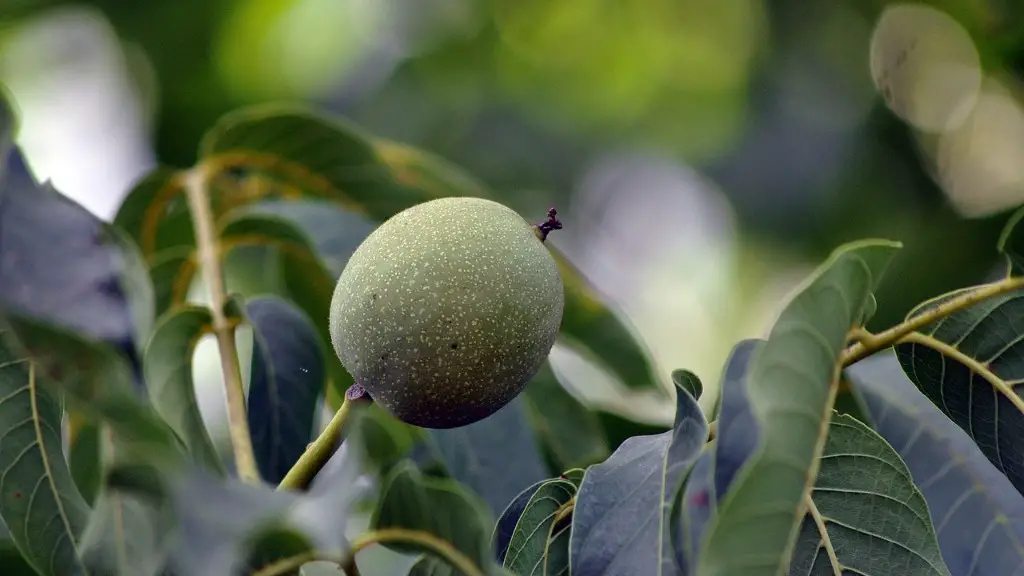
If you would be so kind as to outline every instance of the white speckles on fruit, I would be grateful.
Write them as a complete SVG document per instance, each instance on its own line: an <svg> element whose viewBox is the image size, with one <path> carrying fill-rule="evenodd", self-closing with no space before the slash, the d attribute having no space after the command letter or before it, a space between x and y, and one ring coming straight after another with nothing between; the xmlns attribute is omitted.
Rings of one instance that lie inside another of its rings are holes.
<svg viewBox="0 0 1024 576"><path fill-rule="evenodd" d="M428 428L450 428L469 424L492 414L518 395L547 358L561 323L565 294L557 265L531 225L510 208L486 199L459 197L434 200L409 208L385 222L353 253L335 289L329 322L333 346L343 365L376 402L407 423Z"/></svg>

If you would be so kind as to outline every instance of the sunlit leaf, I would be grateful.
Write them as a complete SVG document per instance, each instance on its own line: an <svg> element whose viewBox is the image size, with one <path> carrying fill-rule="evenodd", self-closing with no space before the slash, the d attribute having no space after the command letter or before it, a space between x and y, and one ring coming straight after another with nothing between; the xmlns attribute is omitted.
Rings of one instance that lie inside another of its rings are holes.
<svg viewBox="0 0 1024 576"><path fill-rule="evenodd" d="M819 452L831 412L830 387L837 385L838 363L851 328L861 320L867 299L899 245L890 242L864 241L841 247L808 281L780 315L763 347L756 353L746 384L751 411L761 433L757 451L743 465L724 496L705 536L697 572L703 576L778 573L789 562L802 517L803 496L816 474Z"/></svg>
<svg viewBox="0 0 1024 576"><path fill-rule="evenodd" d="M604 462L588 468L578 492L572 518L570 553L572 573L614 575L641 574L663 575L677 573L668 524L670 506L688 469L692 466L707 438L707 423L695 399L682 388L677 387L676 415L673 429L661 434L635 437L627 440Z"/></svg>
<svg viewBox="0 0 1024 576"><path fill-rule="evenodd" d="M984 455L967 434L948 419L907 378L892 353L884 353L863 360L846 370L873 426L900 455L927 501L943 558L953 576L968 576L972 574L1015 574L1024 570L1024 498Z"/></svg>

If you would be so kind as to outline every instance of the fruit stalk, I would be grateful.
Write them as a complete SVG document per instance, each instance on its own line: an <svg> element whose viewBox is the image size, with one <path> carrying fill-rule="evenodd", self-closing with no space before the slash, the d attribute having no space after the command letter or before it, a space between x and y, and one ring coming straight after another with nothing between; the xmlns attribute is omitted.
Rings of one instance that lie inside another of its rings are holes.
<svg viewBox="0 0 1024 576"><path fill-rule="evenodd" d="M184 185L195 232L198 259L209 293L213 327L218 345L224 379L228 413L229 432L237 471L240 480L257 485L261 480L255 459L247 417L245 396L234 335L234 326L227 318L224 312L227 298L219 255L220 251L214 228L214 220L206 192L206 170L202 164L185 174Z"/></svg>
<svg viewBox="0 0 1024 576"><path fill-rule="evenodd" d="M341 441L344 427L350 413L356 403L369 402L370 398L359 384L354 384L345 392L345 397L342 404L322 433L311 443L278 485L277 490L302 490L307 487L312 479L326 463L334 453Z"/></svg>

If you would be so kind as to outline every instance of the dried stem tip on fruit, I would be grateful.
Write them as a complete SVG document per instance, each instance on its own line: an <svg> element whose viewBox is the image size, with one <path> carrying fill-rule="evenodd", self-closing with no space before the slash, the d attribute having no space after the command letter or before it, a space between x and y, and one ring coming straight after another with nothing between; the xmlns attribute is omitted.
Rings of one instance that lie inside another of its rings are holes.
<svg viewBox="0 0 1024 576"><path fill-rule="evenodd" d="M564 226L557 217L557 210L553 207L547 211L547 220L540 224L534 226L536 232L541 241L545 241L549 233L554 230L561 230Z"/></svg>

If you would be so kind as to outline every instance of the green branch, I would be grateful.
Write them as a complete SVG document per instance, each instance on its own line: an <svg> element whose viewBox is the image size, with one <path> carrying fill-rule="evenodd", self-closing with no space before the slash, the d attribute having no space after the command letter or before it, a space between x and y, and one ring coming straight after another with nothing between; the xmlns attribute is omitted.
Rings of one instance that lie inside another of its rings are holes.
<svg viewBox="0 0 1024 576"><path fill-rule="evenodd" d="M359 385L353 384L346 393L342 404L322 433L311 443L282 480L278 486L277 490L300 490L305 489L313 478L332 456L341 441L344 427L353 408L357 402L368 401L369 397Z"/></svg>
<svg viewBox="0 0 1024 576"><path fill-rule="evenodd" d="M224 313L227 298L214 219L207 194L207 171L200 165L184 174L184 184L195 235L197 255L209 293L213 327L218 347L225 384L229 430L236 468L241 480L255 484L261 482L254 454L246 410L246 402L235 339L235 329Z"/></svg>

